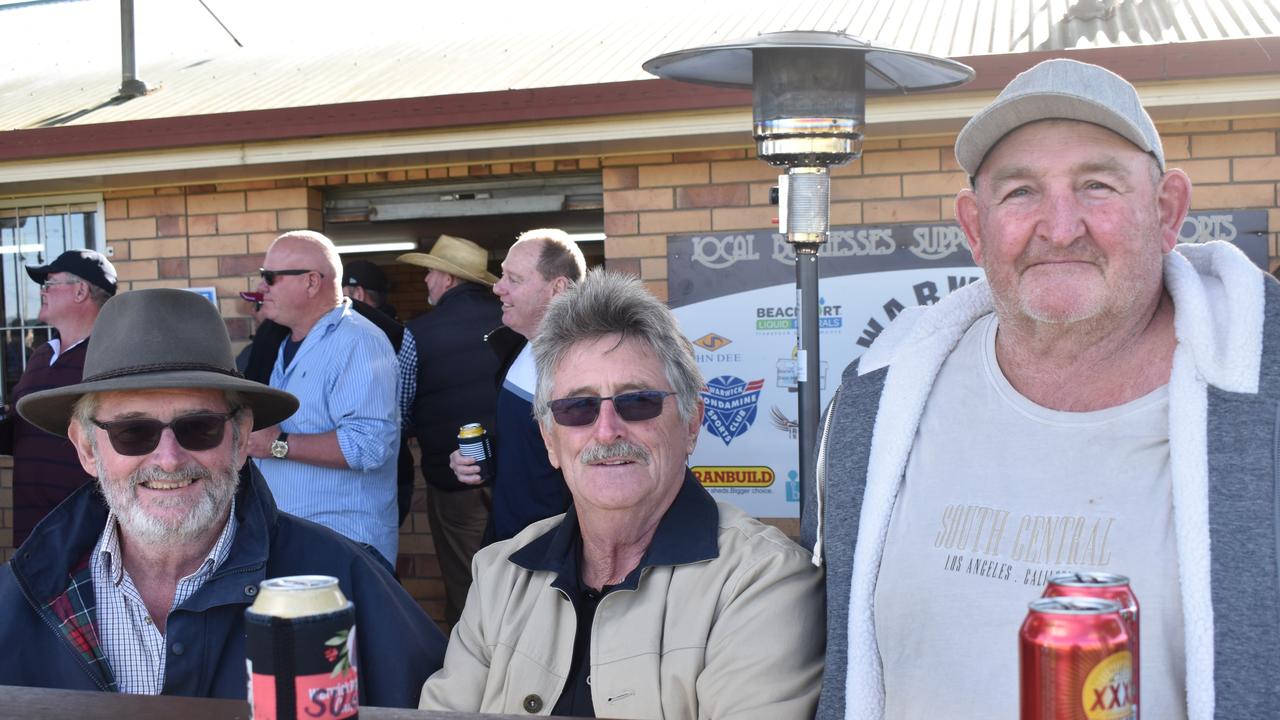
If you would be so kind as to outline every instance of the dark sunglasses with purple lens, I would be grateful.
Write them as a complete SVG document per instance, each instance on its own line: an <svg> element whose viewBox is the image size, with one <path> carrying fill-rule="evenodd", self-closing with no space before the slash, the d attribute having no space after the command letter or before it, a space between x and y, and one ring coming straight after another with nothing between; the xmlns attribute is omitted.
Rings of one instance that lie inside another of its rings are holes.
<svg viewBox="0 0 1280 720"><path fill-rule="evenodd" d="M590 425L597 419L603 402L608 401L612 402L616 413L626 422L636 422L650 420L661 414L665 397L676 394L672 391L643 390L622 393L609 397L585 396L564 398L550 401L549 405L553 418L557 424L572 427Z"/></svg>

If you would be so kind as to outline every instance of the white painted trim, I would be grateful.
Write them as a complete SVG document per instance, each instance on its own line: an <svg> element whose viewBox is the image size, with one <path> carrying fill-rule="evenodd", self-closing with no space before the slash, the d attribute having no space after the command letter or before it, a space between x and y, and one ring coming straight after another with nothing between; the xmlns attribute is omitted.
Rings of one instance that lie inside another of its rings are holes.
<svg viewBox="0 0 1280 720"><path fill-rule="evenodd" d="M741 138L743 145L750 144L751 111L746 107L705 111L617 116L579 120L480 126L393 134L347 135L308 139L6 162L0 162L0 184L121 176L178 171L205 171L241 168L251 178L255 166L300 164L295 175L342 174L341 165L329 169L315 164L343 160L377 158L389 167L412 165L443 165L492 160L506 162L523 152L536 159L582 155L613 155L654 152L652 141L670 140L672 150L704 138L717 138L722 147L726 138ZM1142 84L1139 92L1156 120L1205 119L1280 112L1280 76L1253 76ZM870 98L867 114L868 139L953 132L996 95L995 91L976 93L940 93ZM627 147L630 141L643 142L641 149Z"/></svg>

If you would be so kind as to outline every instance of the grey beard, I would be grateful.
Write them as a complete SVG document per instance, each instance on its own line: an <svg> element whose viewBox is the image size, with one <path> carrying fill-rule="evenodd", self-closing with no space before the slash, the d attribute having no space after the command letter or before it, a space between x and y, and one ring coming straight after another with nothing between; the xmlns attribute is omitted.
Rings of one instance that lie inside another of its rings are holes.
<svg viewBox="0 0 1280 720"><path fill-rule="evenodd" d="M154 466L143 467L132 473L126 482L112 482L108 477L106 469L94 442L96 467L100 489L123 531L131 541L152 545L189 542L197 538L225 517L238 486L239 453L233 449L232 462L228 467L214 471L194 463L169 473ZM153 481L171 481L199 480L202 491L196 503L176 525L161 520L148 514L138 503L135 488L140 484Z"/></svg>

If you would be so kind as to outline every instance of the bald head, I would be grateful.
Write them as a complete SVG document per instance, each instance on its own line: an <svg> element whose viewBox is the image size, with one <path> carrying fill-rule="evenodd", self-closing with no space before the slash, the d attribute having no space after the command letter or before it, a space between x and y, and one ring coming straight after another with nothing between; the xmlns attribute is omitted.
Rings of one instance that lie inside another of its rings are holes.
<svg viewBox="0 0 1280 720"><path fill-rule="evenodd" d="M292 329L296 340L304 337L315 322L341 302L342 296L340 285L342 272L341 260L332 241L320 233L309 231L291 231L278 236L268 249L263 268L277 273L271 286L264 281L257 288L264 296L263 315Z"/></svg>
<svg viewBox="0 0 1280 720"><path fill-rule="evenodd" d="M310 231L292 231L283 234L276 238L268 250L268 256L277 249L307 263L306 267L324 274L325 283L335 289L335 296L340 296L340 285L343 268L340 257L333 242L321 233Z"/></svg>

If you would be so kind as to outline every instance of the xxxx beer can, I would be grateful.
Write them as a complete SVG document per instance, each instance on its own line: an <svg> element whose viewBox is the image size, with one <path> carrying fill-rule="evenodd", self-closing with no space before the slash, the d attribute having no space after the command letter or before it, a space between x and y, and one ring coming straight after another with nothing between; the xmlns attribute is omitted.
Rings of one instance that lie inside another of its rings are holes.
<svg viewBox="0 0 1280 720"><path fill-rule="evenodd" d="M262 582L256 600L246 612L246 656L249 702L254 720L345 719L358 717L358 683L354 605L344 596L335 577L313 575L275 578Z"/></svg>
<svg viewBox="0 0 1280 720"><path fill-rule="evenodd" d="M1033 600L1019 634L1021 720L1136 720L1136 707L1132 693L1132 658L1127 627L1120 614L1120 605L1113 601L1087 597L1050 597Z"/></svg>
<svg viewBox="0 0 1280 720"><path fill-rule="evenodd" d="M487 483L493 481L495 473L493 454L490 441L486 431L480 423L469 423L461 427L458 434L459 451L464 456L474 459L480 469L480 479Z"/></svg>
<svg viewBox="0 0 1280 720"><path fill-rule="evenodd" d="M1043 597L1090 597L1114 601L1120 605L1120 615L1126 624L1131 643L1133 692L1135 717L1140 717L1140 664L1139 605L1128 578L1122 575L1106 573L1066 573L1052 576L1046 586Z"/></svg>

